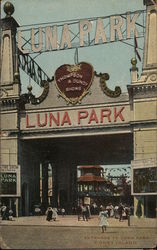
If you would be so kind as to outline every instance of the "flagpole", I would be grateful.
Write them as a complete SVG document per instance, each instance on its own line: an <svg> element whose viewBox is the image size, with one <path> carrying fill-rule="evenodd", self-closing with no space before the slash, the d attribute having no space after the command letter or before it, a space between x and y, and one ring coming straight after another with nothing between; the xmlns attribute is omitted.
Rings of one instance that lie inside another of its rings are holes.
<svg viewBox="0 0 157 250"><path fill-rule="evenodd" d="M136 55L139 60L140 61L141 61L141 57L138 51L138 46L136 34L135 32L137 31L134 31L134 48L135 58L136 60Z"/></svg>
<svg viewBox="0 0 157 250"><path fill-rule="evenodd" d="M136 45L137 47L136 38L136 32L135 34L136 31L134 29L134 56L136 60Z"/></svg>
<svg viewBox="0 0 157 250"><path fill-rule="evenodd" d="M76 48L74 56L74 60L75 64L78 64L78 48Z"/></svg>

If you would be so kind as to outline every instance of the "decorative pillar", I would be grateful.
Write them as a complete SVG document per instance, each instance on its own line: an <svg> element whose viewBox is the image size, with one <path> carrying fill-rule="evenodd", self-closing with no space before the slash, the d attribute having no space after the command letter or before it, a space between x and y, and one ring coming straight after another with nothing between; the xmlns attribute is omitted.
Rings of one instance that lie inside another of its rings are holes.
<svg viewBox="0 0 157 250"><path fill-rule="evenodd" d="M34 181L34 202L35 204L39 204L40 202L40 163L38 161L34 161L33 163L34 173L34 177L33 175Z"/></svg>
<svg viewBox="0 0 157 250"><path fill-rule="evenodd" d="M48 205L48 164L47 162L45 163L46 162L42 163L42 205L44 209L45 211Z"/></svg>
<svg viewBox="0 0 157 250"><path fill-rule="evenodd" d="M136 66L137 62L136 58L132 58L131 60L132 68L130 69L131 75L131 80L132 84L133 82L137 82L138 74L138 68Z"/></svg>
<svg viewBox="0 0 157 250"><path fill-rule="evenodd" d="M144 4L146 5L146 26L145 41L144 56L143 73L150 73L150 70L156 72L157 66L157 4L156 0L154 0L154 4L152 0L144 0Z"/></svg>
<svg viewBox="0 0 157 250"><path fill-rule="evenodd" d="M74 206L75 205L77 205L77 169L76 165L72 164L70 168L70 187L69 191L70 193L70 198L69 202Z"/></svg>
<svg viewBox="0 0 157 250"><path fill-rule="evenodd" d="M146 27L144 47L144 56L142 73L139 79L137 76L137 71L136 66L137 62L134 58L131 62L132 63L131 76L131 83L128 87L129 96L130 102L131 116L131 120L133 131L134 153L134 157L132 163L132 168L137 165L143 168L146 160L151 160L151 159L155 162L157 155L157 130L156 126L157 112L157 1L144 0L144 5L146 5ZM143 218L145 213L144 209L150 209L146 208L145 199L147 195L141 194L137 195L134 195L134 214L136 215L137 208L140 200L140 204L142 213Z"/></svg>
<svg viewBox="0 0 157 250"><path fill-rule="evenodd" d="M5 18L1 19L1 53L0 76L0 104L1 108L0 117L0 126L1 132L0 137L0 165L6 166L17 166L17 170L20 164L19 143L20 145L19 134L20 129L19 125L20 123L19 114L19 103L21 86L20 79L17 59L18 57L18 52L16 44L16 35L18 24L12 16L14 12L14 6L9 2L4 3L4 11L6 14ZM21 192L21 188L18 187ZM19 196L20 198L20 191Z"/></svg>
<svg viewBox="0 0 157 250"><path fill-rule="evenodd" d="M57 168L56 164L52 164L54 163L50 164L52 165L52 205L55 207L57 207L58 203L58 190L57 179L58 175L57 172Z"/></svg>

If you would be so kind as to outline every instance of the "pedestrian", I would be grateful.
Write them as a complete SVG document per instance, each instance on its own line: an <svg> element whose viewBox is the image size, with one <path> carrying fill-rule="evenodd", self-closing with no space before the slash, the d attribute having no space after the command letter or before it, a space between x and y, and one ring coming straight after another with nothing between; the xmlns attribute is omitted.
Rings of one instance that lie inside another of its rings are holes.
<svg viewBox="0 0 157 250"><path fill-rule="evenodd" d="M78 221L81 219L82 215L82 206L80 205L78 205L77 210L78 217Z"/></svg>
<svg viewBox="0 0 157 250"><path fill-rule="evenodd" d="M3 204L1 208L1 212L2 220L6 220L6 214L7 206L6 206Z"/></svg>
<svg viewBox="0 0 157 250"><path fill-rule="evenodd" d="M53 208L52 211L53 211L52 218L55 222L56 220L58 215L57 211L58 212L57 208Z"/></svg>
<svg viewBox="0 0 157 250"><path fill-rule="evenodd" d="M106 209L108 213L108 217L110 217L110 205L108 205L107 204Z"/></svg>
<svg viewBox="0 0 157 250"><path fill-rule="evenodd" d="M9 211L9 220L13 220L13 210L11 208Z"/></svg>
<svg viewBox="0 0 157 250"><path fill-rule="evenodd" d="M108 215L108 211L104 209L106 208L102 207L100 213L99 212L99 217L100 223L99 221L99 226L101 226L102 232L103 234L104 232L104 228L106 232L107 227L109 224L107 220Z"/></svg>
<svg viewBox="0 0 157 250"><path fill-rule="evenodd" d="M92 218L91 217L91 209L89 205L87 205L88 215L88 219Z"/></svg>
<svg viewBox="0 0 157 250"><path fill-rule="evenodd" d="M34 208L34 215L38 216L41 215L41 210L40 205L35 205Z"/></svg>
<svg viewBox="0 0 157 250"><path fill-rule="evenodd" d="M87 222L90 217L90 210L89 205L86 205L86 211L85 216Z"/></svg>
<svg viewBox="0 0 157 250"><path fill-rule="evenodd" d="M134 215L134 206L132 204L130 207L130 215Z"/></svg>
<svg viewBox="0 0 157 250"><path fill-rule="evenodd" d="M119 215L118 211L119 207L116 205L114 209L114 215L117 220L119 216L117 215Z"/></svg>
<svg viewBox="0 0 157 250"><path fill-rule="evenodd" d="M126 212L125 207L122 212L122 219L125 220L126 218Z"/></svg>
<svg viewBox="0 0 157 250"><path fill-rule="evenodd" d="M124 208L126 215L126 219L128 219L128 217L130 214L130 210L129 206L125 206L125 210Z"/></svg>
<svg viewBox="0 0 157 250"><path fill-rule="evenodd" d="M110 204L110 217L114 217L114 208L112 204Z"/></svg>
<svg viewBox="0 0 157 250"><path fill-rule="evenodd" d="M61 212L61 213L64 218L65 214L65 209L63 208L62 207Z"/></svg>
<svg viewBox="0 0 157 250"><path fill-rule="evenodd" d="M118 209L119 217L119 221L122 221L122 216L124 209L122 204L121 202Z"/></svg>
<svg viewBox="0 0 157 250"><path fill-rule="evenodd" d="M88 210L87 206L83 205L82 210L83 219L84 221L88 221Z"/></svg>
<svg viewBox="0 0 157 250"><path fill-rule="evenodd" d="M9 211L10 209L8 205L6 208L6 214L5 212L6 216L6 220L9 220Z"/></svg>
<svg viewBox="0 0 157 250"><path fill-rule="evenodd" d="M46 216L46 220L51 221L52 219L53 212L52 207L49 206L46 212L47 218Z"/></svg>

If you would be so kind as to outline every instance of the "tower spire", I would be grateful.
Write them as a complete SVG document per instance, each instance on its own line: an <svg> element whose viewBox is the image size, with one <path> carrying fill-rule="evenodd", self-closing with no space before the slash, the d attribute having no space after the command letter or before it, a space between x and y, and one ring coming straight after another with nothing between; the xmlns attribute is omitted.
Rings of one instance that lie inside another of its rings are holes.
<svg viewBox="0 0 157 250"><path fill-rule="evenodd" d="M137 84L155 84L157 81L157 0L144 0L143 2L146 7L146 25L145 32L144 51L144 57L143 62L142 73L140 79L138 79L132 78L132 83Z"/></svg>
<svg viewBox="0 0 157 250"><path fill-rule="evenodd" d="M145 37L144 56L143 69L143 73L147 73L148 70L155 71L157 71L157 1L155 0L144 0L144 4L146 5L146 30Z"/></svg>
<svg viewBox="0 0 157 250"><path fill-rule="evenodd" d="M1 90L5 90L5 93L7 93L7 96L11 96L15 97L19 96L19 89L20 91L19 81L17 81L17 73L19 72L18 67L17 56L18 58L17 52L18 54L16 43L16 37L17 27L19 26L15 19L11 16L14 12L14 7L11 2L6 2L4 5L4 11L6 14L5 19L4 17L1 21L1 30L2 28L1 35L1 67L0 71L1 75L0 74L1 86Z"/></svg>

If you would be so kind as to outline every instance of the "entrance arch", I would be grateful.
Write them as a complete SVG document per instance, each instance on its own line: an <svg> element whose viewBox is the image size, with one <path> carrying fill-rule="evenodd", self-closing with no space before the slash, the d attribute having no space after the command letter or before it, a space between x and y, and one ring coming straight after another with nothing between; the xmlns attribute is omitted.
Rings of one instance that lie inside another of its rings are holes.
<svg viewBox="0 0 157 250"><path fill-rule="evenodd" d="M52 206L65 206L69 209L77 204L77 166L82 165L91 165L89 164L98 165L127 164L130 164L133 157L133 137L132 133L123 133L125 134L101 135L83 136L60 138L62 137L54 138L47 137L49 138L31 139L27 139L23 140L23 143L26 147L34 149L32 156L33 159L38 159L39 162L47 162L47 165L43 164L44 169L49 163L52 168L52 197L51 202ZM46 183L44 184L42 192L46 194L44 202L48 202L47 192L48 190L48 172L47 170L44 176L44 183L42 179L42 184ZM31 191L33 198L33 190L29 190Z"/></svg>

